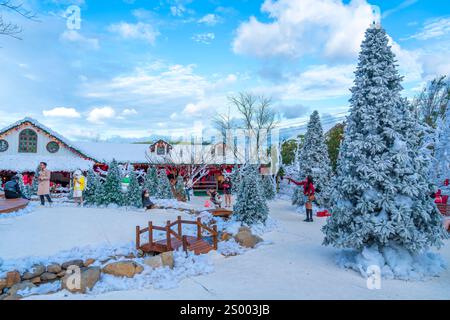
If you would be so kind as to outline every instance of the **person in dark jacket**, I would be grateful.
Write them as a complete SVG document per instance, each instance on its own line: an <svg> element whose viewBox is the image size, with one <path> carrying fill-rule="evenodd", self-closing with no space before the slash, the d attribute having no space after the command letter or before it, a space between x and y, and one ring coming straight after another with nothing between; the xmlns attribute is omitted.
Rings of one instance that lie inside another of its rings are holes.
<svg viewBox="0 0 450 320"><path fill-rule="evenodd" d="M149 192L147 191L149 190L143 190L142 195L142 202L143 206L146 210L150 210L154 208L155 206L155 204L151 201Z"/></svg>
<svg viewBox="0 0 450 320"><path fill-rule="evenodd" d="M22 198L26 199L26 198L23 194L20 188L19 181L19 177L17 176L13 176L11 180L7 182L6 183L4 187L5 198L8 199L15 199Z"/></svg>
<svg viewBox="0 0 450 320"><path fill-rule="evenodd" d="M298 186L303 186L303 191L305 198L305 206L307 218L306 218L305 222L313 222L313 211L312 204L315 199L315 190L313 178L309 175L304 181L298 182L290 178L286 178L291 182L292 182Z"/></svg>
<svg viewBox="0 0 450 320"><path fill-rule="evenodd" d="M228 177L224 180L223 185L222 185L225 197L225 206L226 208L231 207L232 199L232 193L231 191L232 187L232 183L230 178Z"/></svg>

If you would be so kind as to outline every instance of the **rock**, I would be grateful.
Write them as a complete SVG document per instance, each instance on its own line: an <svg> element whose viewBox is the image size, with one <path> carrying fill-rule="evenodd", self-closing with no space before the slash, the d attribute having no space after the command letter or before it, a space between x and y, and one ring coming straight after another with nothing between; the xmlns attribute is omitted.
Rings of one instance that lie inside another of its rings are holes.
<svg viewBox="0 0 450 320"><path fill-rule="evenodd" d="M6 288L7 286L7 279L0 279L0 295L2 291L2 290Z"/></svg>
<svg viewBox="0 0 450 320"><path fill-rule="evenodd" d="M222 234L220 240L221 241L227 241L231 239L232 237L232 235L226 232L225 232L223 233Z"/></svg>
<svg viewBox="0 0 450 320"><path fill-rule="evenodd" d="M17 271L7 272L6 284L6 288L10 288L14 285L20 282L21 280L20 273Z"/></svg>
<svg viewBox="0 0 450 320"><path fill-rule="evenodd" d="M41 283L41 277L39 276L40 277L36 277L30 280L31 282L32 283L36 285Z"/></svg>
<svg viewBox="0 0 450 320"><path fill-rule="evenodd" d="M81 271L79 282L78 284L75 278L77 274L70 274L65 275L62 279L61 287L73 293L86 293L86 291L92 289L99 280L101 273L101 269L98 267L89 267Z"/></svg>
<svg viewBox="0 0 450 320"><path fill-rule="evenodd" d="M46 282L49 281L55 280L57 277L57 275L53 273L47 272L41 275L41 280Z"/></svg>
<svg viewBox="0 0 450 320"><path fill-rule="evenodd" d="M65 276L66 272L65 270L62 271L57 274L57 275L60 279L61 278Z"/></svg>
<svg viewBox="0 0 450 320"><path fill-rule="evenodd" d="M30 280L37 277L41 275L45 272L46 269L45 266L41 265L34 265L31 270L23 274L22 279L26 280Z"/></svg>
<svg viewBox="0 0 450 320"><path fill-rule="evenodd" d="M62 270L61 266L58 264L52 264L48 266L47 265L47 270L46 270L47 272L57 274L61 272Z"/></svg>
<svg viewBox="0 0 450 320"><path fill-rule="evenodd" d="M22 290L35 288L36 286L32 283L29 281L23 281L23 282L13 285L8 292L9 297L10 296L13 296L17 294L17 292L21 291Z"/></svg>
<svg viewBox="0 0 450 320"><path fill-rule="evenodd" d="M102 271L107 274L110 274L115 276L132 278L133 277L137 274L142 272L143 270L142 266L133 261L127 260L129 261L122 261L111 263L105 266Z"/></svg>
<svg viewBox="0 0 450 320"><path fill-rule="evenodd" d="M84 266L84 264L83 260L77 259L79 260L74 260L68 261L64 263L61 265L62 269L67 270L69 266L75 266L80 267L80 268Z"/></svg>
<svg viewBox="0 0 450 320"><path fill-rule="evenodd" d="M162 267L163 267L162 260L160 256L161 255L157 255L157 256L150 257L145 259L144 262L145 265L149 266L154 269L156 269Z"/></svg>
<svg viewBox="0 0 450 320"><path fill-rule="evenodd" d="M7 294L4 294L0 295L0 301L4 300L7 296L8 298L8 295Z"/></svg>
<svg viewBox="0 0 450 320"><path fill-rule="evenodd" d="M95 263L97 261L94 259L87 259L84 263L84 267L88 267Z"/></svg>
<svg viewBox="0 0 450 320"><path fill-rule="evenodd" d="M239 233L234 237L236 241L237 242L242 246L248 248L253 248L257 245L256 244L262 241L263 241L260 237L253 235L252 234L249 229L244 227L240 229Z"/></svg>
<svg viewBox="0 0 450 320"><path fill-rule="evenodd" d="M172 269L173 269L174 265L174 260L173 253L172 251L170 252L166 252L162 253L162 254L147 258L144 261L144 263L154 269L167 266L168 267Z"/></svg>
<svg viewBox="0 0 450 320"><path fill-rule="evenodd" d="M242 225L239 229L238 233L241 232L246 232L251 233L251 229L247 227L243 226Z"/></svg>
<svg viewBox="0 0 450 320"><path fill-rule="evenodd" d="M171 269L175 268L174 267L174 258L173 251L169 251L171 252L165 252L161 254L161 258L163 266L167 266Z"/></svg>

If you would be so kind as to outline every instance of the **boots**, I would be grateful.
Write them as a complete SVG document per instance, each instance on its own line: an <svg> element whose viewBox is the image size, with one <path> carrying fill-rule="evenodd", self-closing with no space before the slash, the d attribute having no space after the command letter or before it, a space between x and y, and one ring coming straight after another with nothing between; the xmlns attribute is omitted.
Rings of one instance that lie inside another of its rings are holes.
<svg viewBox="0 0 450 320"><path fill-rule="evenodd" d="M306 209L306 214L307 218L303 221L308 222L313 222L313 213L312 209Z"/></svg>

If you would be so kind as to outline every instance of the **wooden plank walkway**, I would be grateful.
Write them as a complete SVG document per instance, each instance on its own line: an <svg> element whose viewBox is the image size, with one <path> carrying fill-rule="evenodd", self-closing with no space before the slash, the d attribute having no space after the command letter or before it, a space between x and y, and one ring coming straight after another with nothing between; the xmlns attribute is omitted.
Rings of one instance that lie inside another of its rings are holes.
<svg viewBox="0 0 450 320"><path fill-rule="evenodd" d="M0 199L0 214L5 214L15 212L25 208L29 203L29 201L25 199L10 199L6 200L4 199Z"/></svg>
<svg viewBox="0 0 450 320"><path fill-rule="evenodd" d="M189 250L194 252L196 255L205 254L214 249L206 240L202 239L199 240L195 237L191 236L186 236L187 241ZM152 244L148 243L141 246L139 249L146 253L153 252L160 253L168 251L167 246L167 240L163 240L157 241ZM178 239L174 237L171 237L171 248L175 251L183 247L183 242Z"/></svg>

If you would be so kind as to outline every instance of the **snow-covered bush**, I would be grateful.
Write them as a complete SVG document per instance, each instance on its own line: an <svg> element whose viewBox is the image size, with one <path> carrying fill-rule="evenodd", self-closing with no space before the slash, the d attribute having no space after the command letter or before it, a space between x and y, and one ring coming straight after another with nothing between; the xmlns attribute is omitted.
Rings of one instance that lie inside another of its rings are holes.
<svg viewBox="0 0 450 320"><path fill-rule="evenodd" d="M155 198L160 199L172 199L174 198L171 187L170 182L168 178L165 170L159 170L158 173L158 181L157 188L155 196Z"/></svg>

